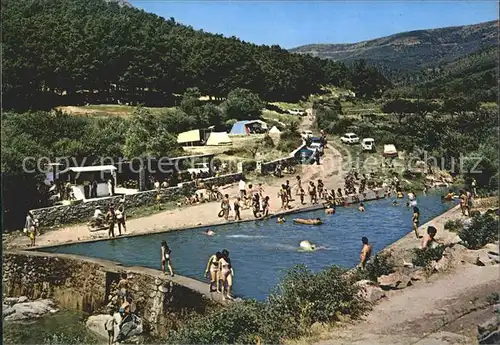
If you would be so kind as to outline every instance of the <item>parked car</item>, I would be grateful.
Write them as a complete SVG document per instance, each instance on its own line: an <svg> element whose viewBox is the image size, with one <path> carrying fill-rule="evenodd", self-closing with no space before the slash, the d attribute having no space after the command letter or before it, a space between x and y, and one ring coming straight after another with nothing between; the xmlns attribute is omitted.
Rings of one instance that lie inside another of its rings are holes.
<svg viewBox="0 0 500 345"><path fill-rule="evenodd" d="M345 144L356 144L360 142L359 138L356 134L352 133L345 133L341 138L341 142Z"/></svg>
<svg viewBox="0 0 500 345"><path fill-rule="evenodd" d="M316 137L312 137L311 139L311 143L308 147L312 149L316 149L320 152L321 156L324 152L324 143L322 139L323 138Z"/></svg>
<svg viewBox="0 0 500 345"><path fill-rule="evenodd" d="M195 174L204 173L209 173L210 171L209 167L209 163L195 163L193 168L188 168L187 170L190 174L197 173Z"/></svg>
<svg viewBox="0 0 500 345"><path fill-rule="evenodd" d="M298 109L290 109L292 110L288 110L289 114L293 115L302 116L306 116L307 114L304 110Z"/></svg>
<svg viewBox="0 0 500 345"><path fill-rule="evenodd" d="M372 138L364 138L361 143L362 149L364 151L374 151L375 149L375 140Z"/></svg>
<svg viewBox="0 0 500 345"><path fill-rule="evenodd" d="M398 152L394 144L386 144L388 145L384 145L384 154L383 152L384 157L390 158L394 158L398 157Z"/></svg>
<svg viewBox="0 0 500 345"><path fill-rule="evenodd" d="M308 130L306 130L301 132L301 137L305 140L309 138L312 138L313 136L313 135L312 131Z"/></svg>

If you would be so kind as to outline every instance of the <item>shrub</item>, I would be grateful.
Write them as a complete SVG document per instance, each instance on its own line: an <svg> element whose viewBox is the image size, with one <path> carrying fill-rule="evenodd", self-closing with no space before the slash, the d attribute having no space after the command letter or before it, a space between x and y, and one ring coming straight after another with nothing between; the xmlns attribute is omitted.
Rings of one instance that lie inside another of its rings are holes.
<svg viewBox="0 0 500 345"><path fill-rule="evenodd" d="M424 267L428 266L432 261L438 261L443 255L444 250L446 246L440 245L437 246L432 248L432 247L422 249L418 248L413 249L413 257L412 262L415 266Z"/></svg>
<svg viewBox="0 0 500 345"><path fill-rule="evenodd" d="M270 135L266 134L263 139L261 144L262 148L267 149L273 149L274 147L274 142Z"/></svg>
<svg viewBox="0 0 500 345"><path fill-rule="evenodd" d="M390 274L394 272L394 263L388 254L381 253L376 255L371 261L367 263L364 270L358 269L358 275L357 280L367 279L376 282L378 277Z"/></svg>
<svg viewBox="0 0 500 345"><path fill-rule="evenodd" d="M464 242L466 247L470 249L480 249L488 243L493 242L498 238L498 219L493 218L490 214L477 214L472 217L472 221L471 225L467 227L463 227L459 232L459 236Z"/></svg>
<svg viewBox="0 0 500 345"><path fill-rule="evenodd" d="M247 173L250 172L255 171L256 167L256 161L254 160L249 160L247 161L243 161L242 164L243 173Z"/></svg>
<svg viewBox="0 0 500 345"><path fill-rule="evenodd" d="M448 220L444 225L444 229L453 232L458 232L462 230L463 226L463 224L461 220L460 219L456 219L454 220Z"/></svg>
<svg viewBox="0 0 500 345"><path fill-rule="evenodd" d="M171 331L167 337L167 343L178 344L246 344L255 343L255 337L260 333L265 321L265 316L266 304L254 301L246 301L235 303L223 310L200 317L195 318L188 322L184 327L177 331ZM271 338L266 340L271 341Z"/></svg>
<svg viewBox="0 0 500 345"><path fill-rule="evenodd" d="M253 301L245 301L232 304L225 309L192 319L180 329L169 333L166 340L167 343L182 344L246 344L256 343L257 338L268 344L276 344L282 342L285 338L292 339L309 333L311 325L316 322L330 322L339 319L340 315L347 314L354 318L358 317L367 310L368 305L358 294L359 288L350 279L343 276L344 270L334 266L320 273L313 273L304 266L298 266L288 271L284 278L265 303Z"/></svg>
<svg viewBox="0 0 500 345"><path fill-rule="evenodd" d="M290 153L299 147L302 143L302 139L300 135L301 134L296 131L292 131L288 130L283 132L280 135L280 140L277 149L287 154Z"/></svg>
<svg viewBox="0 0 500 345"><path fill-rule="evenodd" d="M348 314L352 317L358 317L366 310L367 305L357 294L360 289L347 278L343 277L345 271L336 266L315 274L302 265L299 265L289 271L275 290L269 297L269 314L270 320L269 325L273 328L271 333L278 334L280 338L286 337L294 338L307 333L311 325L316 322L329 322L338 320L338 315Z"/></svg>

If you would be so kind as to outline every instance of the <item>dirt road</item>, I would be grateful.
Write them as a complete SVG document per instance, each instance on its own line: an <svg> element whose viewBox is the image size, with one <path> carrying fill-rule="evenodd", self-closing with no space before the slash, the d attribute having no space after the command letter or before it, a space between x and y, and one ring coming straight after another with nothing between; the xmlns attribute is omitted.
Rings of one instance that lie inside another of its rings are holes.
<svg viewBox="0 0 500 345"><path fill-rule="evenodd" d="M474 344L475 334L477 321L483 318L491 317L491 313L487 308L486 297L493 292L498 292L500 287L498 281L499 265L482 267L470 265L458 267L455 272L439 277L435 280L427 283L423 283L395 292L386 300L376 305L365 320L355 325L337 330L330 334L328 340L320 341L318 345L346 344L355 345L382 345L405 344L423 345L446 344ZM477 314L473 321L464 322L471 313Z"/></svg>

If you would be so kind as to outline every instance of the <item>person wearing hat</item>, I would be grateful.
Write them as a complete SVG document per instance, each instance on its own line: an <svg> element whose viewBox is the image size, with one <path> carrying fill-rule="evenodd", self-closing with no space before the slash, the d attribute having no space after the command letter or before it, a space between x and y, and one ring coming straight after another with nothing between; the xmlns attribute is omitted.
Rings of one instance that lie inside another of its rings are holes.
<svg viewBox="0 0 500 345"><path fill-rule="evenodd" d="M109 225L108 236L111 237L115 237L114 230L115 223L117 222L117 218L116 213L114 207L114 205L111 205L106 216L106 220L108 221Z"/></svg>

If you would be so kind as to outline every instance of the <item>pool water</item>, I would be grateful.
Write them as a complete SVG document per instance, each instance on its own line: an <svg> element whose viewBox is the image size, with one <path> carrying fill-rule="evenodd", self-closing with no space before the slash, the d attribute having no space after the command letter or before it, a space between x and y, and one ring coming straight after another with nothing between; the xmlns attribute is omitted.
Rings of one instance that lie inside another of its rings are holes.
<svg viewBox="0 0 500 345"><path fill-rule="evenodd" d="M117 261L125 265L142 266L160 269L161 250L160 243L165 239L172 251L172 265L175 273L208 282L204 277L204 273L208 258L217 251L228 250L235 271L234 282L234 295L261 300L265 299L271 289L276 286L280 278L287 269L297 264L304 264L315 272L334 264L347 268L353 267L359 263L359 255L361 248L361 237L366 235L376 252L396 241L412 230L412 209L405 206L406 199L399 200L400 206L392 206L393 199L384 199L365 203L366 212L360 213L356 204L345 208L339 206L335 215L327 215L321 210L287 216L286 224L277 224L275 219L264 221L222 225L213 228L216 234L211 237L204 234L205 229L196 229L153 234L135 237L96 242L67 245L43 249L50 252L75 254ZM442 203L438 194L430 194L418 196L418 204L421 214L421 224L446 211L453 205L449 203ZM319 226L293 224L292 218L315 218L320 217L325 224ZM327 248L311 252L299 252L298 247L301 240L308 240L312 243Z"/></svg>

